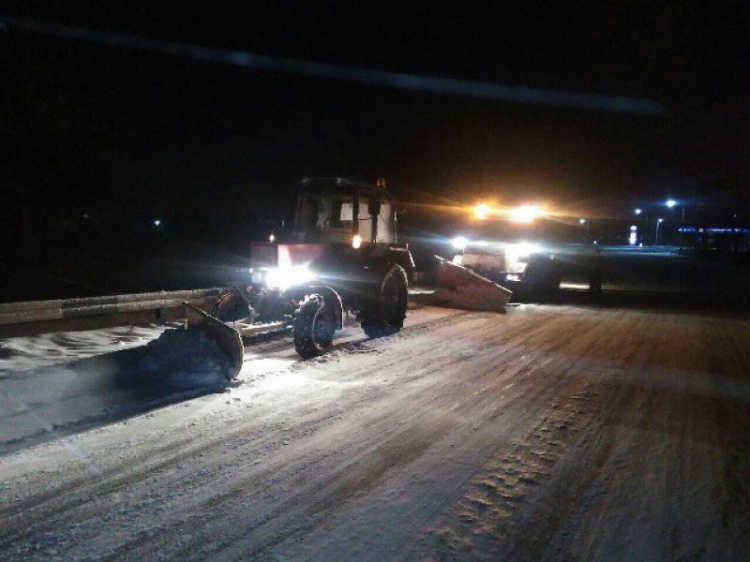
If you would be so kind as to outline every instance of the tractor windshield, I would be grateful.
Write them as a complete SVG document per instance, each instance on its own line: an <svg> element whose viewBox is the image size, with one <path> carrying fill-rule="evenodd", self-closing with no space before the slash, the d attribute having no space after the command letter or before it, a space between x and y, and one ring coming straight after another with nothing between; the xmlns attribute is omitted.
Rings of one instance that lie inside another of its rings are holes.
<svg viewBox="0 0 750 562"><path fill-rule="evenodd" d="M293 237L300 242L335 242L350 243L354 234L359 234L363 241L372 241L372 223L373 217L370 213L369 198L352 195L332 194L310 194L300 197L298 203ZM354 221L356 213L358 220Z"/></svg>

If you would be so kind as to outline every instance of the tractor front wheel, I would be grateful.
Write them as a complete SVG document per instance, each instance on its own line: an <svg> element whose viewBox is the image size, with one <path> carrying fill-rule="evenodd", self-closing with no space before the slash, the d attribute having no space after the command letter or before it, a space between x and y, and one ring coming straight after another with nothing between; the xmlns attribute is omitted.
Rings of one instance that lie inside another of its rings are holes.
<svg viewBox="0 0 750 562"><path fill-rule="evenodd" d="M377 300L364 306L360 312L361 316L361 325L366 334L372 338L383 337L396 333L403 327L408 301L408 281L406 272L400 265L394 265L385 275L381 284Z"/></svg>
<svg viewBox="0 0 750 562"><path fill-rule="evenodd" d="M299 355L305 359L322 355L331 346L336 328L336 316L332 307L325 301L324 297L318 294L307 295L295 313L293 327L293 336L295 348Z"/></svg>

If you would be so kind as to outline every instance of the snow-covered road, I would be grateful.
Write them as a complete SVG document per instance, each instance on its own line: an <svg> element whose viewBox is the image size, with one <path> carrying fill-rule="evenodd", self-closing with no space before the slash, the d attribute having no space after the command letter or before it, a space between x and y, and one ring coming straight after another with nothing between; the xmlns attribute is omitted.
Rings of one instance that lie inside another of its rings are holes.
<svg viewBox="0 0 750 562"><path fill-rule="evenodd" d="M96 559L139 560L370 560L747 559L750 543L750 321L695 313L520 305L503 314L469 313L432 308L411 311L405 331L383 340L365 340L359 331L349 330L337 350L317 360L298 362L287 340L270 340L248 349L239 385L224 392L183 399L131 417L18 449L0 457L0 560Z"/></svg>

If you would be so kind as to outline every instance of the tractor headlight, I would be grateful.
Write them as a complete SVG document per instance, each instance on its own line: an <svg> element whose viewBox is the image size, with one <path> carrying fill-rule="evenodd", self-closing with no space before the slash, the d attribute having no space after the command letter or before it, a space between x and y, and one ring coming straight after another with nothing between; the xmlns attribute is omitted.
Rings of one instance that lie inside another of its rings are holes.
<svg viewBox="0 0 750 562"><path fill-rule="evenodd" d="M251 277L251 281L253 285L259 285L263 283L264 275L263 276L263 271L257 270L255 270L251 268L250 271Z"/></svg>
<svg viewBox="0 0 750 562"><path fill-rule="evenodd" d="M273 289L277 289L284 291L291 287L304 284L312 280L314 276L310 270L308 265L300 265L298 266L291 266L271 268L266 271L265 282L268 287Z"/></svg>

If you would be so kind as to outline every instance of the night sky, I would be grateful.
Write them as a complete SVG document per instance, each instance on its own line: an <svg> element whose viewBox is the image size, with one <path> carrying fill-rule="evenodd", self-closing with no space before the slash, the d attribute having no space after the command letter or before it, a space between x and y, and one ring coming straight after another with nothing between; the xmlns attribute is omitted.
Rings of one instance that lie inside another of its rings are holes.
<svg viewBox="0 0 750 562"><path fill-rule="evenodd" d="M407 91L231 66L48 36L9 27L0 36L2 59L2 182L14 212L31 203L43 213L161 213L178 210L242 215L246 209L274 213L287 203L297 181L304 176L336 175L371 181L383 175L400 198L417 203L473 202L486 196L505 202L542 198L568 206L593 209L607 200L697 197L741 184L750 174L750 147L748 10L743 2L604 2L430 3L298 2L242 3L232 9L211 3L28 1L6 4L5 14L186 44L401 73L652 100L664 107L663 117L503 102Z"/></svg>

